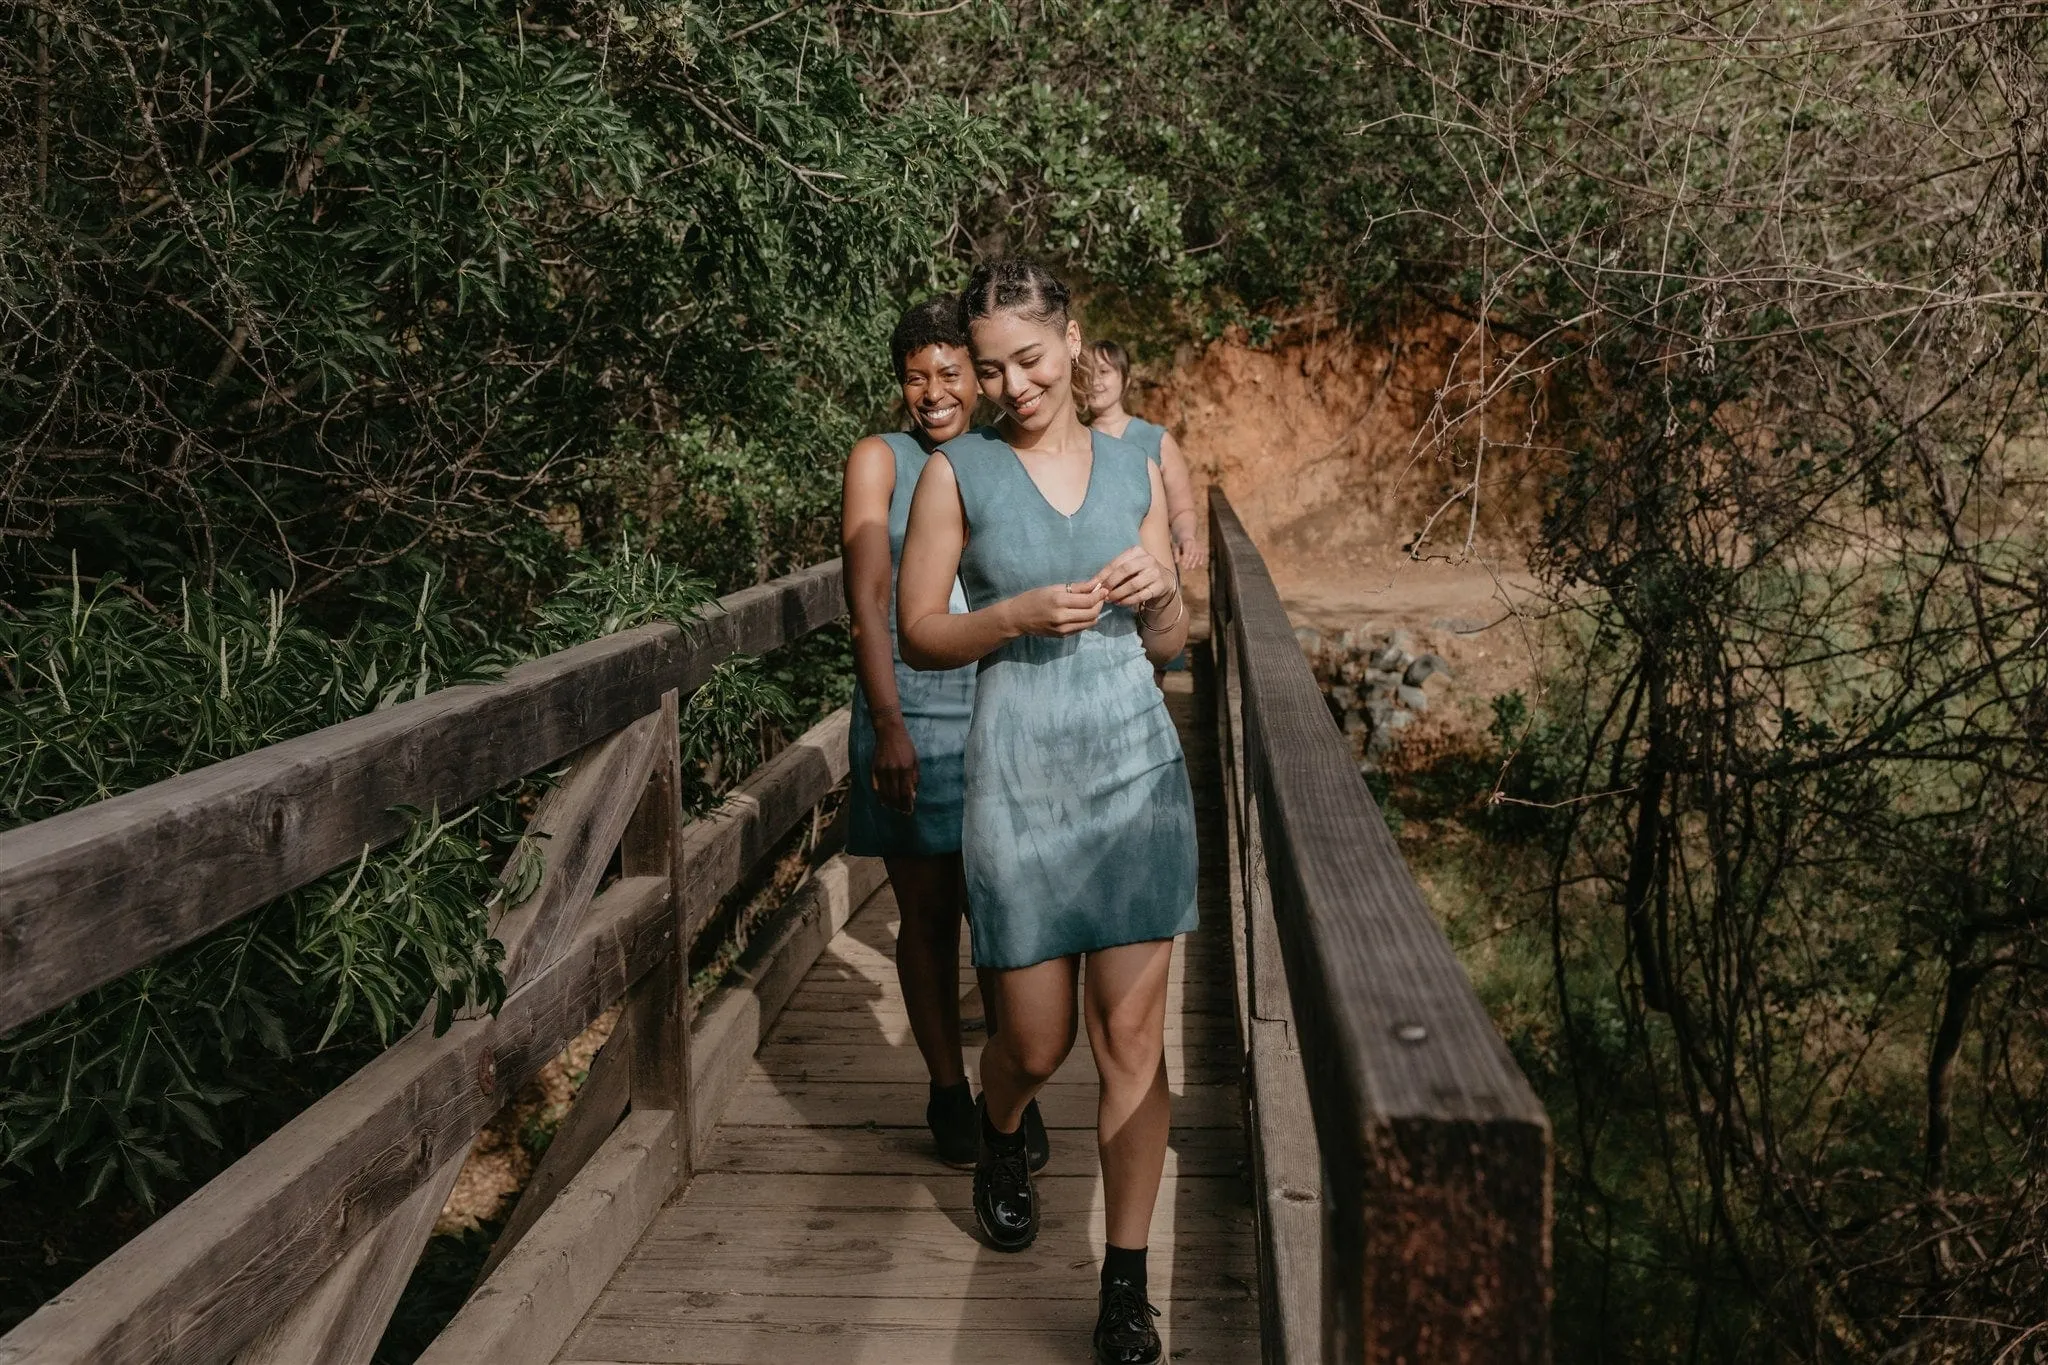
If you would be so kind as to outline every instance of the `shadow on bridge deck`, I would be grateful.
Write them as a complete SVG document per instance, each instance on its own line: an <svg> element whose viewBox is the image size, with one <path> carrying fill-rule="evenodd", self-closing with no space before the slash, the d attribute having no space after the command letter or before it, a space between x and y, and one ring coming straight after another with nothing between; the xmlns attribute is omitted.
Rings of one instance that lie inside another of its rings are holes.
<svg viewBox="0 0 2048 1365"><path fill-rule="evenodd" d="M937 1164L922 1122L926 1083L893 974L896 905L886 886L863 905L808 973L735 1093L688 1189L659 1214L562 1350L559 1361L722 1365L1069 1361L1086 1359L1103 1229L1101 1184L1093 1138L1095 1074L1085 1037L1041 1100L1055 1152L1039 1181L1046 1219L1036 1246L1016 1256L989 1251L973 1236L969 1175ZM1232 956L1212 712L1182 673L1170 676L1168 702L1181 731L1196 795L1202 852L1202 928L1175 953L1166 1048L1174 1111L1171 1145L1152 1239L1151 1280L1168 1360L1240 1362L1259 1358L1256 1248L1242 1133ZM969 1037L969 1073L976 1071L977 1037Z"/></svg>

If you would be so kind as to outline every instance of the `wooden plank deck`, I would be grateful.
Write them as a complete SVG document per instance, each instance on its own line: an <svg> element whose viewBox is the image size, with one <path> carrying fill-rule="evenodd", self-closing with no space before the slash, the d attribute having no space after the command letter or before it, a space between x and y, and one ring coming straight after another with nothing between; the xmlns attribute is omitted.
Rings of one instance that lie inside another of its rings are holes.
<svg viewBox="0 0 2048 1365"><path fill-rule="evenodd" d="M884 1362L888 1365L1086 1361L1103 1231L1101 1182L1093 1138L1095 1075L1085 1036L1041 1101L1055 1151L1038 1182L1045 1208L1042 1235L1029 1251L1008 1255L985 1248L974 1235L969 1176L937 1163L922 1123L926 1084L892 971L896 905L885 886L846 924L790 1001L730 1105L686 1193L661 1212L557 1357L579 1365L797 1365ZM1175 1110L1166 1174L1152 1233L1150 1281L1168 1361L1244 1362L1259 1358L1257 1268L1240 1114L1240 1071L1213 726L1184 674L1170 675L1168 700L1182 734L1196 796L1202 859L1202 928L1175 952L1166 1049ZM969 1073L976 1071L979 1048L969 1036Z"/></svg>

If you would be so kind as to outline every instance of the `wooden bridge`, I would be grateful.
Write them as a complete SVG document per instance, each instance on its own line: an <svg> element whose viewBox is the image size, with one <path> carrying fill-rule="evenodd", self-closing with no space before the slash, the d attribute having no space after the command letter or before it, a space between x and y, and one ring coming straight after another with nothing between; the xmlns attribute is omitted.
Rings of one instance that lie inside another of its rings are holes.
<svg viewBox="0 0 2048 1365"><path fill-rule="evenodd" d="M615 1005L619 1020L500 1236L477 1289L421 1359L437 1363L1053 1362L1085 1359L1102 1225L1085 1042L1043 1097L1056 1154L1041 1178L1046 1230L1029 1253L1001 1256L974 1241L968 1176L940 1167L924 1148L923 1074L889 967L895 909L874 862L835 855L819 864L712 997L690 1009L687 952L718 907L846 778L846 712L836 713L775 757L707 819L680 818L677 704L733 651L764 652L839 618L842 586L836 561L735 594L694 622L625 632L525 665L492 684L458 687L0 835L0 1033L47 1012L399 837L406 809L456 809L508 782L570 762L528 826L545 853L541 883L499 923L508 993L497 1014L415 1029L0 1340L0 1363L368 1362L480 1128L568 1042ZM1169 1360L1197 1361L1543 1362L1549 1360L1549 1128L1403 865L1304 662L1261 558L1223 496L1213 495L1211 636L1168 699L1187 750L1200 818L1203 927L1176 954L1167 1038L1175 1127L1153 1238L1153 1286Z"/></svg>

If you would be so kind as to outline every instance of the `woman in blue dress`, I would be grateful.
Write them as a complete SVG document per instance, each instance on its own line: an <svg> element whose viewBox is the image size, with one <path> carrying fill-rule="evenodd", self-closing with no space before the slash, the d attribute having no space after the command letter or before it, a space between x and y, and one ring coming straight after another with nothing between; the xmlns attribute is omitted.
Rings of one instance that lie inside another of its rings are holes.
<svg viewBox="0 0 2048 1365"><path fill-rule="evenodd" d="M1034 1241L1040 1216L1022 1129L1025 1106L1065 1060L1075 1038L1077 985L1100 1081L1098 1132L1108 1231L1094 1344L1097 1361L1134 1365L1158 1360L1160 1346L1146 1294L1145 1252L1167 1144L1170 1104L1162 1048L1172 939L1196 926L1196 860L1192 798L1178 738L1150 673L1184 646L1188 621L1175 572L1161 473L1137 448L1082 423L1075 382L1083 345L1064 286L1038 266L1008 260L976 268L965 298L977 380L1002 420L950 441L926 463L914 501L899 579L904 658L920 669L980 666L965 756L963 847L975 965L993 969L1002 1029L983 1051L981 1145L974 1183L974 1211L994 1247L1019 1251ZM957 574L970 610L951 612L947 603Z"/></svg>
<svg viewBox="0 0 2048 1365"><path fill-rule="evenodd" d="M1121 344L1107 339L1092 342L1091 388L1089 398L1092 428L1136 445L1160 468L1168 506L1168 519L1174 547L1175 565L1183 574L1195 572L1207 566L1207 554L1199 538L1199 521L1192 478L1184 455L1172 433L1124 408L1131 368L1129 354Z"/></svg>
<svg viewBox="0 0 2048 1365"><path fill-rule="evenodd" d="M930 450L967 430L978 398L961 303L947 295L906 312L891 337L892 360L912 429L865 437L854 446L844 470L842 533L844 582L853 640L856 681L849 746L851 763L849 852L884 858L901 913L895 965L911 1028L931 1078L926 1117L942 1161L971 1167L979 1150L974 1101L963 1065L958 988L959 931L965 896L960 853L964 751L974 686L972 668L922 674L905 667L896 639L896 575L912 493ZM1035 1156L1043 1164L1043 1124L1034 1122Z"/></svg>

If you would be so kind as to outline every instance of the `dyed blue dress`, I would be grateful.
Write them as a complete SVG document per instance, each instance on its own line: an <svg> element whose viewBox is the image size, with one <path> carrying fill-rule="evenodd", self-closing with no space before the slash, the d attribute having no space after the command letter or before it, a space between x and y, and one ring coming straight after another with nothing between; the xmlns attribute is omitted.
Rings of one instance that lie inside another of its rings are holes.
<svg viewBox="0 0 2048 1365"><path fill-rule="evenodd" d="M1159 464L1163 461L1162 442L1166 432L1165 428L1140 417L1132 416L1129 421L1120 439L1140 449L1152 464Z"/></svg>
<svg viewBox="0 0 2048 1365"><path fill-rule="evenodd" d="M1110 606L1089 631L1063 638L1018 637L981 660L965 757L966 794L963 845L975 965L1005 970L1116 945L1171 938L1196 927L1196 850L1191 792L1182 751L1129 608ZM1097 432L1086 499L1071 518L1053 510L1011 448L985 427L946 443L969 531L958 570L970 609L978 610L1032 588L1086 580L1134 544L1152 499L1148 463L1138 448Z"/></svg>
<svg viewBox="0 0 2048 1365"><path fill-rule="evenodd" d="M928 456L913 436L901 432L882 435L895 457L895 481L888 514L892 572L889 621L895 677L903 719L920 761L914 809L908 814L885 807L875 793L871 771L877 742L869 700L856 680L849 745L851 771L848 852L864 856L926 856L960 851L963 808L963 757L975 686L975 670L972 666L941 672L918 672L903 663L898 632L895 574L900 562L912 496ZM960 586L956 581L949 606L955 613L967 610Z"/></svg>

